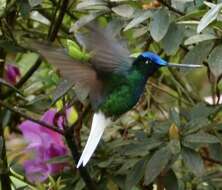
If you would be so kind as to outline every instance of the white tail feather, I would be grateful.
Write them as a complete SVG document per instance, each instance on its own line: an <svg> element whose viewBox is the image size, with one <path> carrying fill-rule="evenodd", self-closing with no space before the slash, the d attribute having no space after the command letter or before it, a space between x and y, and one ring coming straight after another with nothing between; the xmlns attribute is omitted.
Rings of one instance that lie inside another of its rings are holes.
<svg viewBox="0 0 222 190"><path fill-rule="evenodd" d="M102 112L98 112L93 115L93 118L91 130L86 144L83 151L79 161L78 162L77 167L78 169L81 165L85 166L93 154L99 142L106 127L110 124L111 120L110 119L105 117L105 116Z"/></svg>

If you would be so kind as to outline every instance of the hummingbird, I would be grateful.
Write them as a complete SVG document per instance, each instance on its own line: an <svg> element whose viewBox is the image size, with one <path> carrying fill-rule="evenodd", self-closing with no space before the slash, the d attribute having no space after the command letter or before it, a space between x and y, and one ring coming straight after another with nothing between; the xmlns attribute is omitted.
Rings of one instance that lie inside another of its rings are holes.
<svg viewBox="0 0 222 190"><path fill-rule="evenodd" d="M67 53L64 48L60 49L50 46L43 45L39 43L36 45L32 45L36 51L50 63L55 65L59 70L63 77L81 87L88 90L91 104L94 111L90 133L87 141L77 165L77 168L86 165L92 156L104 132L105 128L111 124L113 118L117 118L128 111L135 106L144 90L148 78L153 75L156 71L162 67L180 67L195 68L202 67L201 65L181 64L170 63L163 59L155 53L147 51L141 53L135 58L130 58L130 52L124 43L117 39L115 31L109 27L103 28L96 24L89 24L85 26L89 32L85 33L77 32L76 37L77 41L88 51L90 52L91 57L89 61L84 63L80 61L72 59Z"/></svg>

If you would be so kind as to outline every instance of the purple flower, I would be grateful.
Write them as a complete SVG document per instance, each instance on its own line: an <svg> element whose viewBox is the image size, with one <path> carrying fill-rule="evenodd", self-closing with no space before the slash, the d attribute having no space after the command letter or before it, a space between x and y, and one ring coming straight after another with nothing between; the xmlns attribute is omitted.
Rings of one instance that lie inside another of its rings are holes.
<svg viewBox="0 0 222 190"><path fill-rule="evenodd" d="M24 161L24 166L26 175L29 181L34 182L39 182L43 181L47 179L49 175L53 175L58 173L62 171L68 165L65 163L52 163L46 162L55 157L67 155L68 151L64 143L62 135L58 133L47 128L43 127L38 124L28 120L25 120L19 127L22 132L24 137L28 142L29 144L26 149L27 152L33 152L35 157L31 160ZM54 120L56 113L56 109L51 109L43 115L42 120L52 125L54 124ZM59 127L62 127L62 123L63 118L59 117L57 121Z"/></svg>
<svg viewBox="0 0 222 190"><path fill-rule="evenodd" d="M15 85L13 84L17 84L16 83L21 76L21 75L20 71L18 67L12 64L6 64L5 69L5 77L6 81L7 81L12 84Z"/></svg>

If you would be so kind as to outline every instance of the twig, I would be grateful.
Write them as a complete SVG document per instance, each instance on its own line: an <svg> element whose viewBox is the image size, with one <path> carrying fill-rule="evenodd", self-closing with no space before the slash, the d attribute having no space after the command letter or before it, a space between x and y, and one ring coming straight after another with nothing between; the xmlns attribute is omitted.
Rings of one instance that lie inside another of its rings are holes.
<svg viewBox="0 0 222 190"><path fill-rule="evenodd" d="M11 182L8 171L8 164L6 152L5 139L4 134L3 117L3 109L0 105L0 140L1 148L0 155L0 159L2 163L1 162L0 180L0 189L9 190L11 190ZM0 78L2 78L4 74L4 68L5 64L6 52L5 53L4 49L0 48L0 59L2 60L0 63ZM2 89L0 87L0 94L2 93ZM0 24L1 26L1 22Z"/></svg>
<svg viewBox="0 0 222 190"><path fill-rule="evenodd" d="M73 13L72 15L72 11L71 13L67 8L66 11L67 15L71 17L72 19L77 20L78 19ZM49 0L53 3L52 4L56 6L57 4L58 3L54 0Z"/></svg>
<svg viewBox="0 0 222 190"><path fill-rule="evenodd" d="M80 157L79 154L77 146L75 141L74 134L74 128L72 128L73 130L72 132L69 130L66 131L64 135L68 146L69 147L72 154L72 156L75 164L76 166L78 162ZM79 170L80 174L80 175L84 181L88 190L95 190L97 189L94 182L93 181L90 176L85 167L80 166ZM79 118L79 121L83 120L81 119L83 118ZM78 126L78 123L77 124Z"/></svg>
<svg viewBox="0 0 222 190"><path fill-rule="evenodd" d="M63 20L63 18L65 14L66 10L68 6L69 0L62 0L61 2L61 6L60 11L58 17L58 18L54 24L53 26L52 24L52 29L49 34L49 41L54 41L56 37L59 30L61 24ZM59 3L58 6L59 8Z"/></svg>
<svg viewBox="0 0 222 190"><path fill-rule="evenodd" d="M202 158L207 161L218 164L222 165L222 161L213 159L205 156L201 155Z"/></svg>
<svg viewBox="0 0 222 190"><path fill-rule="evenodd" d="M51 125L43 121L39 120L27 115L23 112L6 103L0 100L0 105L13 112L16 113L25 118L36 123L37 123L43 127L45 127L54 131L62 135L64 135L64 132L60 129L57 127Z"/></svg>
<svg viewBox="0 0 222 190"><path fill-rule="evenodd" d="M80 128L81 124L82 126L82 121L88 111L90 107L91 106L86 106L84 110L79 114L79 117L77 123L76 123L70 127L69 128L65 127L66 131L65 129L64 135L68 146L69 147L72 154L73 160L74 160L74 164L77 165L78 162L80 157L79 154L77 144L75 138L74 132L76 128ZM95 190L97 189L94 182L93 181L88 173L86 168L81 166L79 169L80 175L84 181L86 185L87 189L91 190Z"/></svg>
<svg viewBox="0 0 222 190"><path fill-rule="evenodd" d="M158 0L159 2L165 6L170 10L178 14L179 15L184 16L185 14L186 13L182 12L181 11L176 9L169 4L164 0Z"/></svg>

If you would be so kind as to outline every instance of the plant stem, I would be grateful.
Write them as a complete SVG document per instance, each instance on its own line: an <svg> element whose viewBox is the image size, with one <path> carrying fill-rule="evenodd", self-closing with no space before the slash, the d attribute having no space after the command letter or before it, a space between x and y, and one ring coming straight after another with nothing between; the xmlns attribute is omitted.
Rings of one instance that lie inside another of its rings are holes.
<svg viewBox="0 0 222 190"><path fill-rule="evenodd" d="M77 146L75 140L74 135L74 131L67 130L64 136L65 136L66 141L69 148L72 154L72 156L74 160L75 165L77 165L78 161L80 157L79 155ZM84 181L86 185L86 188L89 190L95 190L97 189L94 182L92 180L90 176L85 167L80 166L79 170L80 174L80 175Z"/></svg>
<svg viewBox="0 0 222 190"><path fill-rule="evenodd" d="M1 167L0 177L1 183L1 189L7 190L11 190L11 183L8 170L8 166L6 152L5 141L4 132L3 119L4 111L3 107L0 106L0 142L1 150L0 155ZM0 49L0 60L1 58L0 67L0 77L2 78L4 73L4 69L6 53L3 49ZM0 93L0 95L2 91L0 86Z"/></svg>
<svg viewBox="0 0 222 190"><path fill-rule="evenodd" d="M49 41L54 41L56 38L58 32L63 20L65 13L69 3L69 0L61 0L61 3L58 4L58 8L61 5L59 14L57 19L55 23L52 22L51 25L48 38ZM56 15L57 9L55 12L55 17Z"/></svg>
<svg viewBox="0 0 222 190"><path fill-rule="evenodd" d="M24 117L24 118L39 124L40 126L45 127L58 133L63 135L63 131L58 128L59 127L53 126L43 121L33 118L32 117L27 115L23 112L6 103L0 100L0 106L4 107L9 110L20 115L20 116Z"/></svg>

